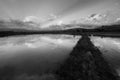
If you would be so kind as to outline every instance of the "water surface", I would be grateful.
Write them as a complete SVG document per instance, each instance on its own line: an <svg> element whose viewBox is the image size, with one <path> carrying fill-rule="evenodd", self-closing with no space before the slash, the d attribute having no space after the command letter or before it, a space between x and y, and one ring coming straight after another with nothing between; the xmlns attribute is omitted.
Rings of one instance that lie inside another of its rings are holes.
<svg viewBox="0 0 120 80"><path fill-rule="evenodd" d="M24 71L31 71L35 72L39 70L39 71L43 72L48 70L49 69L55 69L57 65L61 64L69 55L69 54L72 50L72 49L75 45L79 39L81 37L77 36L76 37L65 35L31 35L27 36L20 36L10 37L0 38L0 65L1 67L6 66L16 66L21 72Z"/></svg>
<svg viewBox="0 0 120 80"><path fill-rule="evenodd" d="M76 45L77 41L82 37L78 36L74 37L73 36L65 35L31 35L27 36L18 36L10 37L0 38L0 67L7 66L16 66L18 70L25 72L30 72L28 71L37 72L38 70L42 72L47 71L52 69L56 69L58 65L62 63L69 55L75 45ZM104 56L112 66L114 66L116 70L120 73L120 39L118 38L107 38L95 37L91 37L91 41L95 44L94 45L98 47L104 55Z"/></svg>

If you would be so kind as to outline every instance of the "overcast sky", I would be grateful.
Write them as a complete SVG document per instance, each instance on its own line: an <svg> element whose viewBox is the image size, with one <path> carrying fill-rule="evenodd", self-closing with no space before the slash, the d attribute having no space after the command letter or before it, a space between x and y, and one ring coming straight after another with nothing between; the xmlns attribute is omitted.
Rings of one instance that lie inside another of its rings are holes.
<svg viewBox="0 0 120 80"><path fill-rule="evenodd" d="M65 22L66 21L68 21L74 19L79 19L79 18L93 14L105 13L106 15L106 13L110 15L111 17L111 14L114 15L114 19L117 15L118 18L120 15L117 13L120 13L119 8L120 10L120 1L118 0L0 0L0 18L8 18L19 19L23 19L28 16L35 16L39 18L40 19L44 19L48 17L50 15L60 16L58 20L60 19ZM112 17L113 19L113 16Z"/></svg>

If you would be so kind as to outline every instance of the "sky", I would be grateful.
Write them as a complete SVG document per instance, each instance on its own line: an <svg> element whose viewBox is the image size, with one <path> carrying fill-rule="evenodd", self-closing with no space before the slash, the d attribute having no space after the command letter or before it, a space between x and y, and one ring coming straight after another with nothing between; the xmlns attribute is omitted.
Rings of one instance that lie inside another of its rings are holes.
<svg viewBox="0 0 120 80"><path fill-rule="evenodd" d="M46 19L52 22L50 23L60 22L60 23L64 22L65 23L70 22L76 20L84 21L85 22L91 20L96 20L92 18L90 18L92 14L96 14L96 16L94 16L94 18L97 17L97 18L102 16L97 16L99 15L103 15L107 16L108 19L109 17L109 21L120 17L120 0L0 0L0 18L7 19L11 18L14 19L27 20L32 19L42 21L46 21Z"/></svg>

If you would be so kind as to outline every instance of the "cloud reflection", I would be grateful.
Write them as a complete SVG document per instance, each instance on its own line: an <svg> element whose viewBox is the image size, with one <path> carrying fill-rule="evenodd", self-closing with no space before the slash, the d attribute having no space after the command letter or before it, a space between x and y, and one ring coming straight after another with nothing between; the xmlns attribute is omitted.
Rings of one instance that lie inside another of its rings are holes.
<svg viewBox="0 0 120 80"><path fill-rule="evenodd" d="M66 36L67 37L63 36L64 37L60 36L59 37L53 36L42 36L36 35L34 36L27 36L15 37L3 38L5 39L0 38L0 51L8 52L8 50L12 51L16 51L19 50L19 51L23 49L32 49L30 48L35 49L42 49L40 50L45 49L43 50L48 49L50 48L51 49L56 49L60 47L67 48L72 48L76 43L79 38L74 39L74 38ZM2 54L1 52L0 54Z"/></svg>

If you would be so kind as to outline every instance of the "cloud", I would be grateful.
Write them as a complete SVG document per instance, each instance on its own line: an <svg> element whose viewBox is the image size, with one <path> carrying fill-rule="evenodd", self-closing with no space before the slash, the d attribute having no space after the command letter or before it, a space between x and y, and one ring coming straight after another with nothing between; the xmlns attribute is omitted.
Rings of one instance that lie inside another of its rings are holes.
<svg viewBox="0 0 120 80"><path fill-rule="evenodd" d="M60 25L64 24L62 20L61 20L56 23L59 25Z"/></svg>
<svg viewBox="0 0 120 80"><path fill-rule="evenodd" d="M75 20L74 20L69 23L76 24L97 24L106 23L107 21L107 15L106 14L102 14L98 13L99 14L92 14L88 16Z"/></svg>
<svg viewBox="0 0 120 80"><path fill-rule="evenodd" d="M117 18L116 21L120 21L120 18Z"/></svg>
<svg viewBox="0 0 120 80"><path fill-rule="evenodd" d="M106 17L106 15L102 14L91 14L90 16L86 18L86 20L91 21L99 21Z"/></svg>
<svg viewBox="0 0 120 80"><path fill-rule="evenodd" d="M83 23L96 24L102 24L107 23L107 15L105 14L92 14L86 17L80 18L80 19L75 21L75 23Z"/></svg>
<svg viewBox="0 0 120 80"><path fill-rule="evenodd" d="M35 16L26 16L28 17L24 17L26 18L22 21L27 22L32 22L30 21L35 22L39 22L40 21L39 18L38 18Z"/></svg>
<svg viewBox="0 0 120 80"><path fill-rule="evenodd" d="M114 25L120 24L120 18L116 18L114 22L111 24L116 24Z"/></svg>
<svg viewBox="0 0 120 80"><path fill-rule="evenodd" d="M54 21L60 17L60 16L57 15L53 13L51 14L49 14L47 18L46 22L49 22Z"/></svg>

